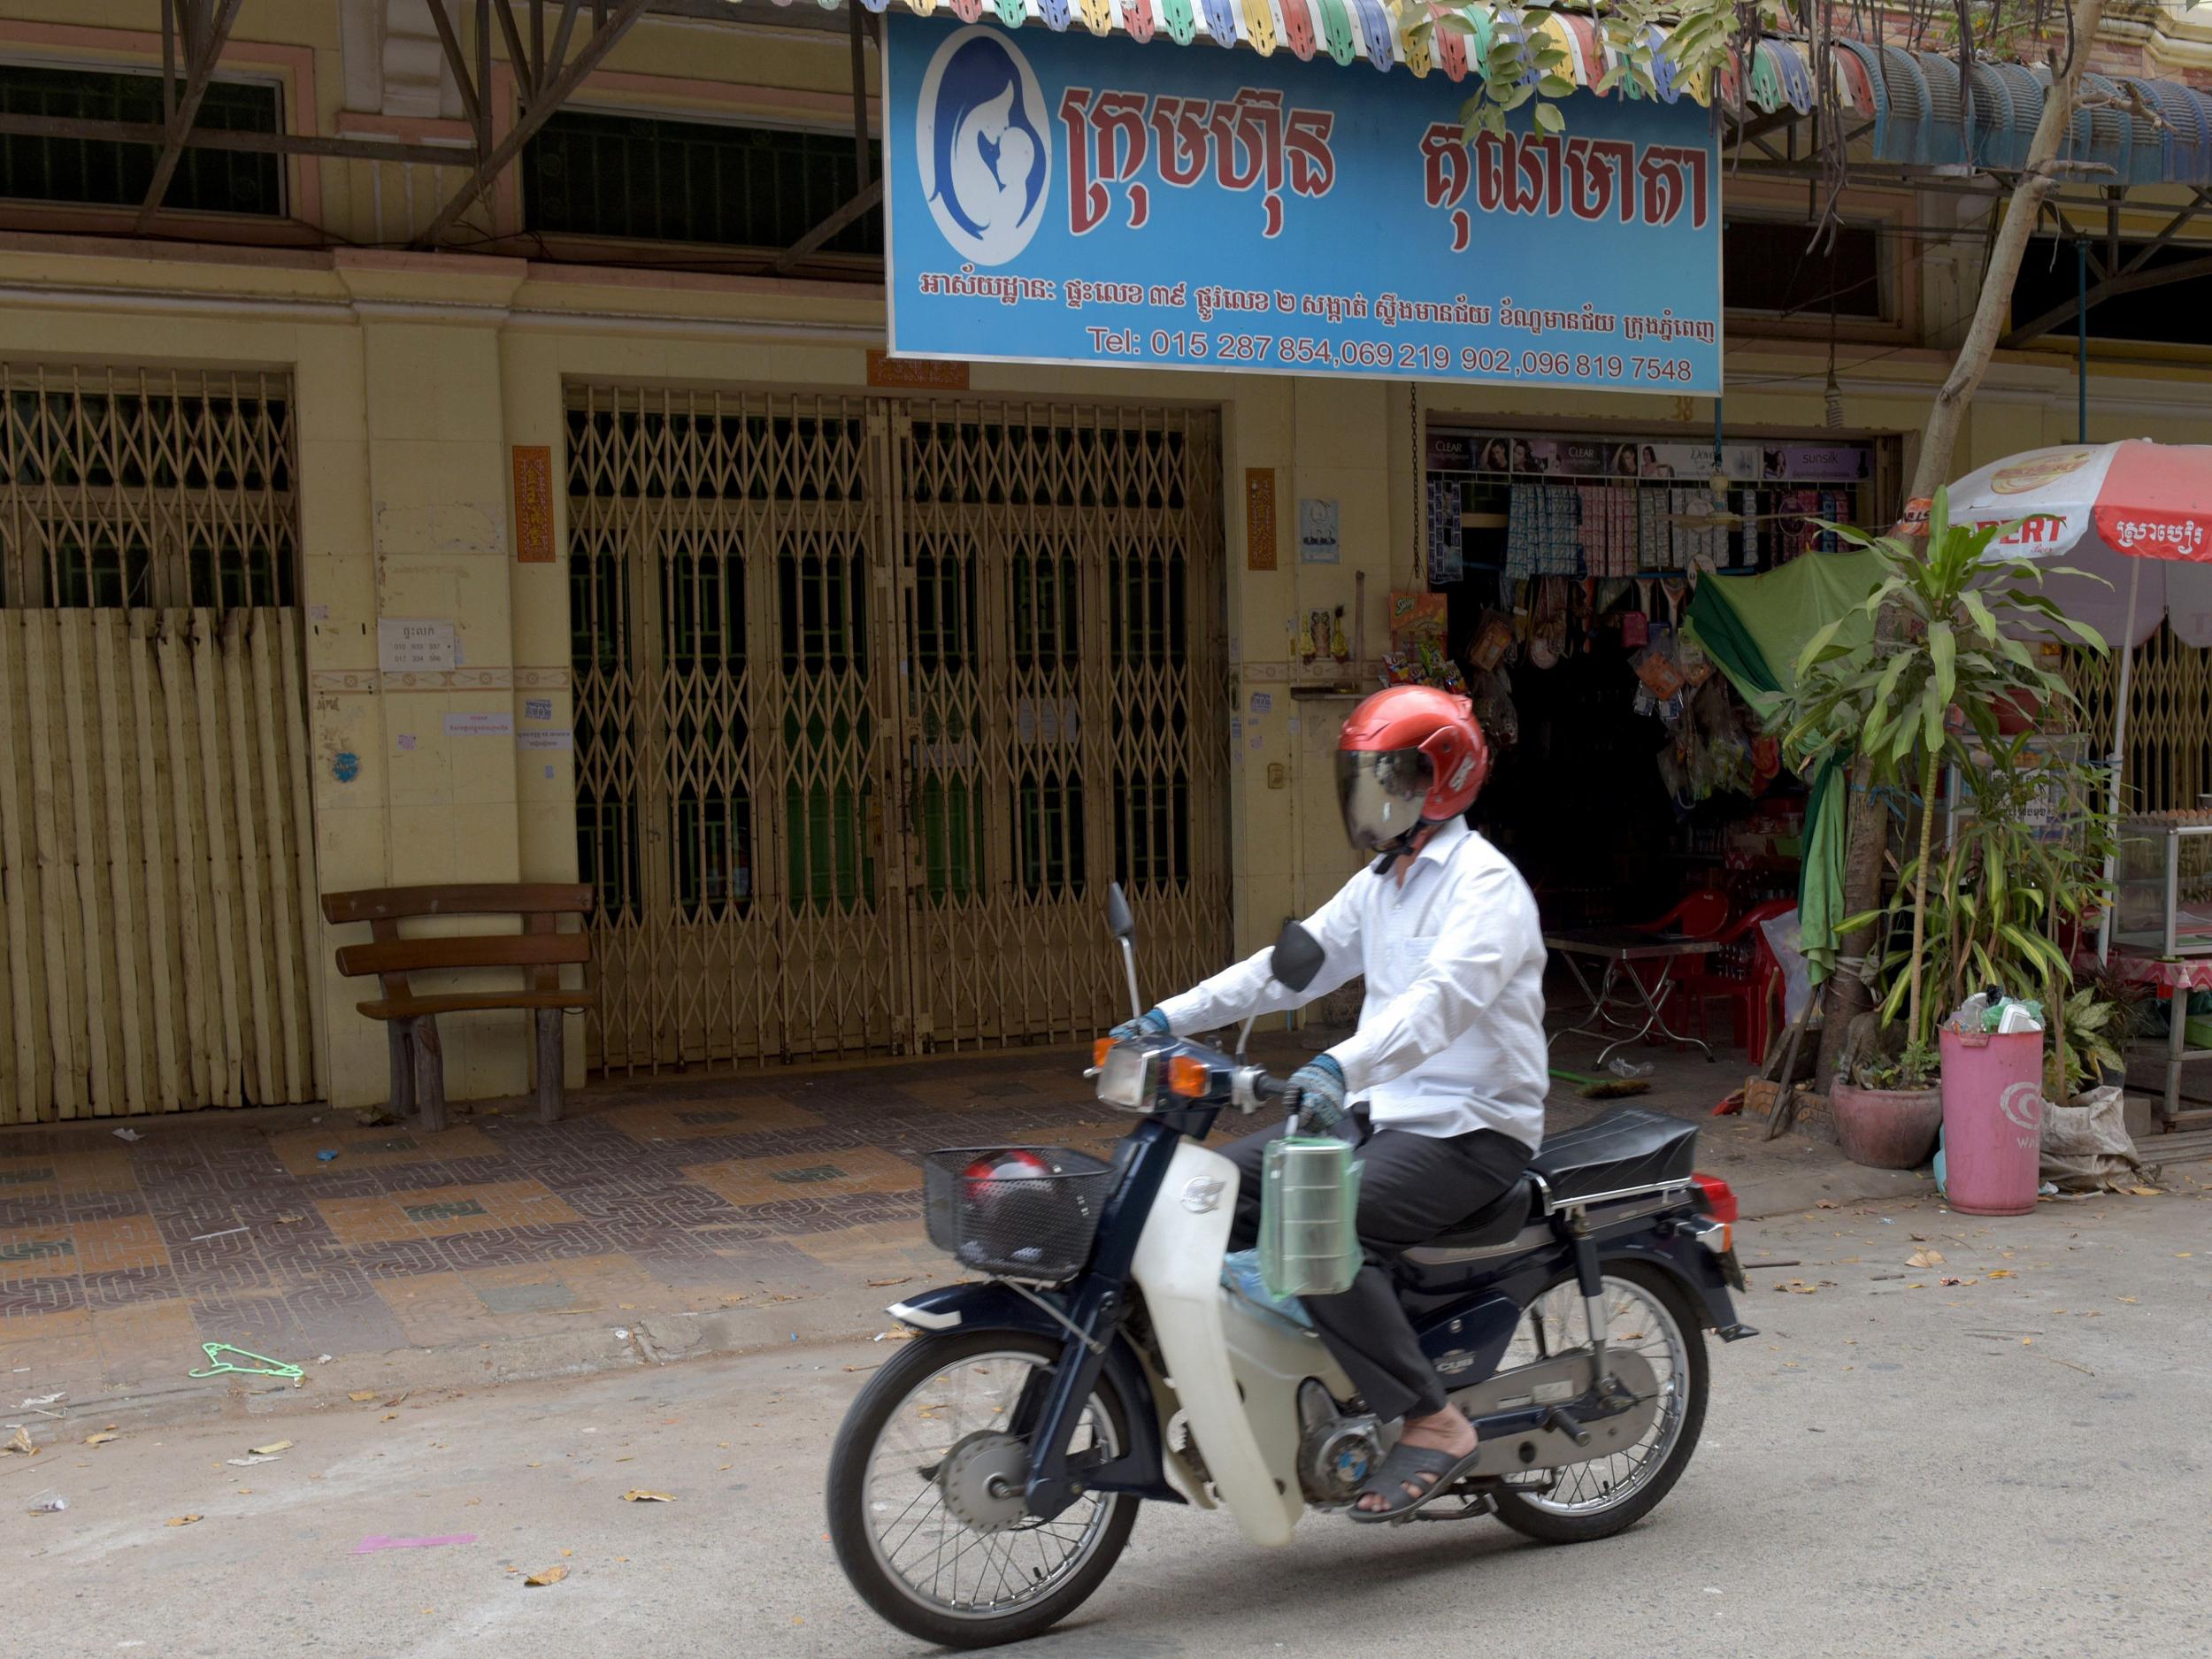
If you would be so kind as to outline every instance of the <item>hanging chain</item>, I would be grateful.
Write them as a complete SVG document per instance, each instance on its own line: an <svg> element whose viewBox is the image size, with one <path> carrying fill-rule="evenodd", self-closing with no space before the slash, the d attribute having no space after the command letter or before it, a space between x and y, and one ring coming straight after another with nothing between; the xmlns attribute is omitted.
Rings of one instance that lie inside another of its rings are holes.
<svg viewBox="0 0 2212 1659"><path fill-rule="evenodd" d="M1424 535L1428 502L1428 482L1421 424L1419 381L1409 382L1409 437L1415 491L1411 523L1411 541L1412 589L1418 593L1427 588Z"/></svg>

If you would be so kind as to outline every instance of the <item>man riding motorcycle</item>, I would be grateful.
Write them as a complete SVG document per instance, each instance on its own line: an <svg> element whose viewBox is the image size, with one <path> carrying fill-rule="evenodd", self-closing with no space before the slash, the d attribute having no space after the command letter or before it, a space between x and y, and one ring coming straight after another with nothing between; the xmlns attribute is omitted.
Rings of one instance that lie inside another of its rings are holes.
<svg viewBox="0 0 2212 1659"><path fill-rule="evenodd" d="M1369 1259L1342 1294L1304 1299L1315 1325L1379 1419L1403 1419L1400 1440L1361 1489L1352 1518L1372 1523L1407 1517L1473 1467L1477 1436L1423 1352L1394 1286L1388 1263L1496 1198L1522 1175L1541 1139L1548 1072L1541 987L1546 955L1532 895L1506 857L1463 822L1488 772L1488 749L1466 699L1429 687L1398 686L1367 697L1344 725L1336 757L1339 801L1352 845L1374 858L1305 923L1327 954L1322 969L1301 993L1275 983L1265 950L1118 1028L1115 1036L1206 1032L1304 1003L1363 973L1366 995L1356 1034L1295 1071L1287 1080L1301 1131L1363 1135L1356 1231ZM1242 1175L1231 1248L1250 1248L1256 1235L1263 1149L1280 1132L1271 1129L1221 1148ZM1346 1108L1349 1098L1365 1102L1366 1128Z"/></svg>

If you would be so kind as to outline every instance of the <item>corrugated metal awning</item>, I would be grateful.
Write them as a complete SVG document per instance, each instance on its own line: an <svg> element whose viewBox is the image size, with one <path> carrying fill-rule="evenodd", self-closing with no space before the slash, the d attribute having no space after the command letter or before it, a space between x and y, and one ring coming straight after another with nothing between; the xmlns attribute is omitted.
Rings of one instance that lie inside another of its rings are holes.
<svg viewBox="0 0 2212 1659"><path fill-rule="evenodd" d="M1479 67L1493 35L1518 28L1485 4L1429 6L1432 16L1458 15L1470 28L1437 28L1410 45L1396 35L1382 0L895 0L920 16L946 12L963 22L991 20L1010 28L1033 23L1059 33L1076 27L1101 37L1119 34L1133 41L1248 47L1264 57L1283 50L1303 61L1322 55L1343 65L1360 59L1382 71L1402 65L1419 77L1437 70L1455 82ZM2050 81L2047 69L1992 62L1974 64L1972 154L1962 138L1959 64L1939 54L1842 39L1832 62L1844 107L1873 124L1867 139L1873 160L1905 165L1948 166L1968 163L2001 172L2022 165ZM2178 82L2088 74L2085 91L2124 102L2131 88L2165 126L2116 107L2077 113L2069 156L2112 167L2114 183L2212 183L2212 96ZM1674 79L1663 57L1664 28L1651 27L1662 101L1713 104L1739 117L1812 111L1818 99L1809 44L1784 37L1760 41L1744 75L1732 63L1712 86L1703 74ZM1555 12L1540 27L1563 46L1578 87L1595 87L1611 62L1602 31L1593 19ZM849 0L764 0L767 4L835 9ZM894 0L859 0L868 10L881 13Z"/></svg>

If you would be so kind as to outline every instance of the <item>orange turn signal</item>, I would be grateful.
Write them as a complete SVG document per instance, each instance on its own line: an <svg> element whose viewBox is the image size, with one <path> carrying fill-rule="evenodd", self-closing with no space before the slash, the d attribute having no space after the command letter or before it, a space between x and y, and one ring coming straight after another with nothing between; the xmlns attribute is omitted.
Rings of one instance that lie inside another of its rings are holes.
<svg viewBox="0 0 2212 1659"><path fill-rule="evenodd" d="M1211 1074L1204 1063L1188 1056L1178 1056L1171 1060L1169 1068L1169 1086L1171 1092L1179 1095L1194 1099L1202 1097L1208 1092Z"/></svg>
<svg viewBox="0 0 2212 1659"><path fill-rule="evenodd" d="M1102 1037L1096 1040L1094 1046L1094 1066L1102 1068L1105 1064L1115 1041L1110 1037Z"/></svg>

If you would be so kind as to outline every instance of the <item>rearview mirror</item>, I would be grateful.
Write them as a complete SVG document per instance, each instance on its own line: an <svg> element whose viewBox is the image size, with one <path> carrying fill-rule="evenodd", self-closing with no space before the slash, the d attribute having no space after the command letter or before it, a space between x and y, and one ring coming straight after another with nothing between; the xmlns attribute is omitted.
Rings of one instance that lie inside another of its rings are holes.
<svg viewBox="0 0 2212 1659"><path fill-rule="evenodd" d="M1134 933L1133 918L1122 888L1118 882L1110 885L1107 896L1107 914L1110 928L1115 937L1125 942L1133 941Z"/></svg>
<svg viewBox="0 0 2212 1659"><path fill-rule="evenodd" d="M1317 977L1326 957L1324 948L1303 926L1294 920L1286 923L1271 954L1270 973L1276 981L1292 991L1302 991Z"/></svg>

